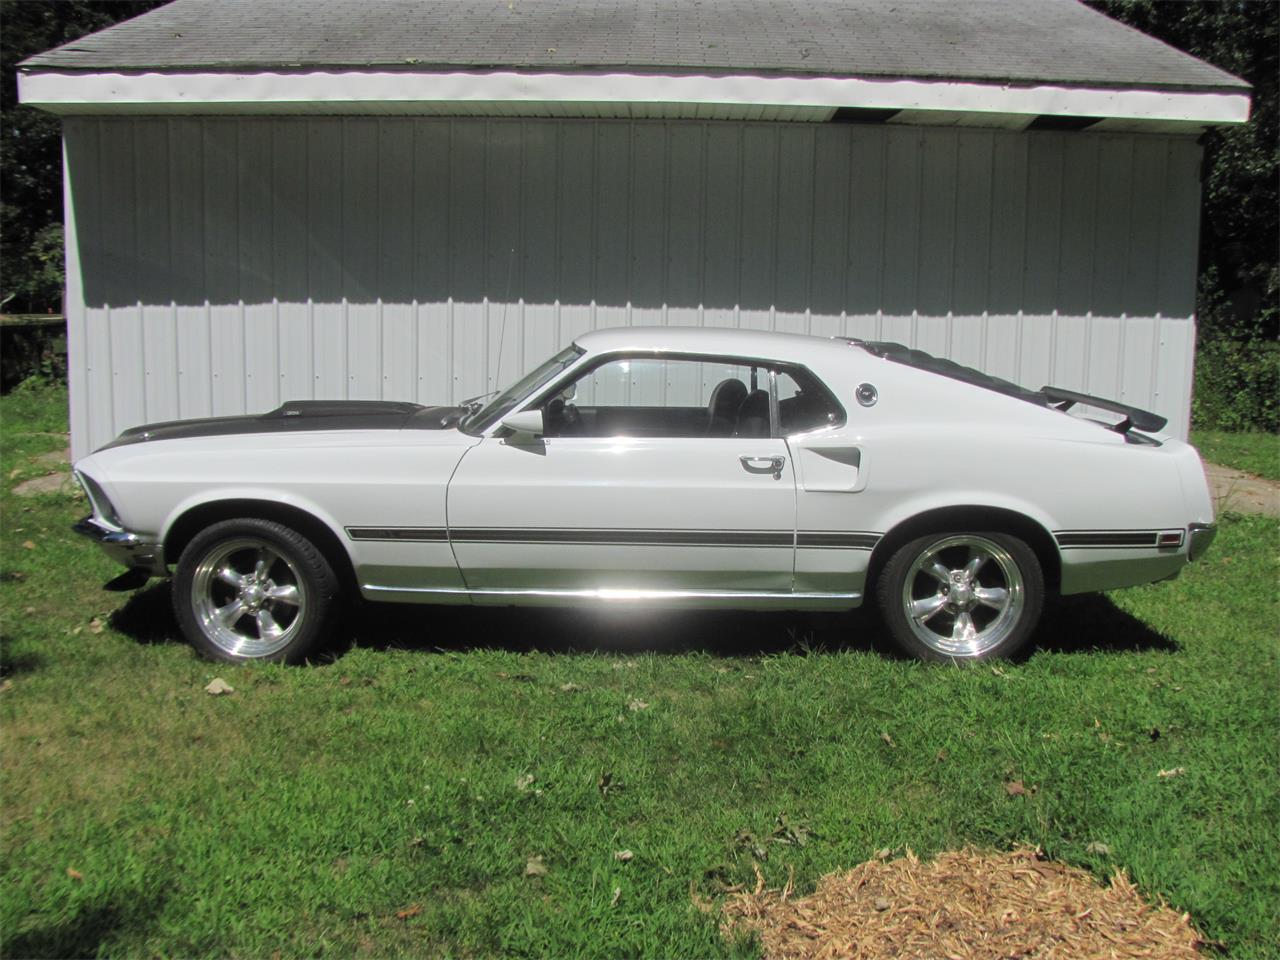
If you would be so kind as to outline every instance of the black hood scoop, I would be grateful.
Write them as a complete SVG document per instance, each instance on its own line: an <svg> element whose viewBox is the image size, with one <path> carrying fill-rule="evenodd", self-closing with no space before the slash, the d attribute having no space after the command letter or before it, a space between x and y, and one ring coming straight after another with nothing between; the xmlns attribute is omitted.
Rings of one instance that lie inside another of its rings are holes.
<svg viewBox="0 0 1280 960"><path fill-rule="evenodd" d="M101 449L152 441L249 434L360 430L447 429L456 425L466 411L456 407L429 407L410 402L370 400L333 401L325 400L288 402L265 414L184 420L143 425L126 430Z"/></svg>
<svg viewBox="0 0 1280 960"><path fill-rule="evenodd" d="M297 400L286 402L276 409L261 415L257 419L265 421L296 418L306 420L311 419L358 418L373 417L381 418L409 416L423 409L422 405L410 402L365 400Z"/></svg>

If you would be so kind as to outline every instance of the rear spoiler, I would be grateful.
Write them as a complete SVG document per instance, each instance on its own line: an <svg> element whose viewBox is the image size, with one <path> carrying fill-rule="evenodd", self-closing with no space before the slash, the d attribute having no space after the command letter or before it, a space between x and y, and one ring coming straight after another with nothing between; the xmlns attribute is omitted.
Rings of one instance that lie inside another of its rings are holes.
<svg viewBox="0 0 1280 960"><path fill-rule="evenodd" d="M1039 391L1045 398L1058 409L1065 412L1078 403L1095 407L1122 415L1125 419L1110 428L1121 434L1126 434L1133 428L1148 432L1158 432L1166 426L1168 419L1154 413L1102 398L1056 387L1046 386Z"/></svg>

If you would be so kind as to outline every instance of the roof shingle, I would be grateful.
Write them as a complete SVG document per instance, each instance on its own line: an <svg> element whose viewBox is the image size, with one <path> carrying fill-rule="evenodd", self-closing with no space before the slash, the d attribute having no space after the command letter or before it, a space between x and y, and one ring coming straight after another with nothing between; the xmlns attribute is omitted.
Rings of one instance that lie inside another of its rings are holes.
<svg viewBox="0 0 1280 960"><path fill-rule="evenodd" d="M503 68L548 71L623 70L629 72L786 74L1197 90L1247 90L1245 82L1071 0L569 0L176 0L172 4L26 60L26 70L155 70L164 72L321 68L433 70Z"/></svg>

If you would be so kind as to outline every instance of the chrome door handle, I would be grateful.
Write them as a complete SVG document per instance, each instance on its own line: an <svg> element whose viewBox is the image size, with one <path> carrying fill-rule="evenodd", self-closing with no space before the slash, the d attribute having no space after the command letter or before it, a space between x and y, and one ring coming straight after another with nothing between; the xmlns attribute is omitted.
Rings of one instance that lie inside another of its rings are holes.
<svg viewBox="0 0 1280 960"><path fill-rule="evenodd" d="M744 456L739 457L740 462L744 469L751 473L763 474L772 473L774 479L781 479L782 473L786 458L782 456Z"/></svg>

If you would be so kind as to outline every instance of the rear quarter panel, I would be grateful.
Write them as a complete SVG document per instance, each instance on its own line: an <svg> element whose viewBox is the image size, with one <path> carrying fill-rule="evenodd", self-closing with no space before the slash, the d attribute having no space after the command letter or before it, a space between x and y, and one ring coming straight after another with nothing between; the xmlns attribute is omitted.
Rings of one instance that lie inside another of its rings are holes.
<svg viewBox="0 0 1280 960"><path fill-rule="evenodd" d="M930 511L958 507L989 507L1013 511L1032 520L1051 535L1064 531L1178 530L1202 514L1195 483L1203 490L1203 475L1187 459L1185 445L1172 441L1159 446L1131 443L1115 432L1064 413L858 352L845 364L818 371L846 405L847 423L838 430L823 431L858 448L861 463L856 493L798 491L799 529L844 529L887 534L906 521ZM1185 547L1178 551L1062 550L1063 592L1101 589L1154 580L1174 574L1185 561ZM870 553L841 558L845 574L864 587ZM854 392L859 382L874 383L879 397L873 407L860 406Z"/></svg>

